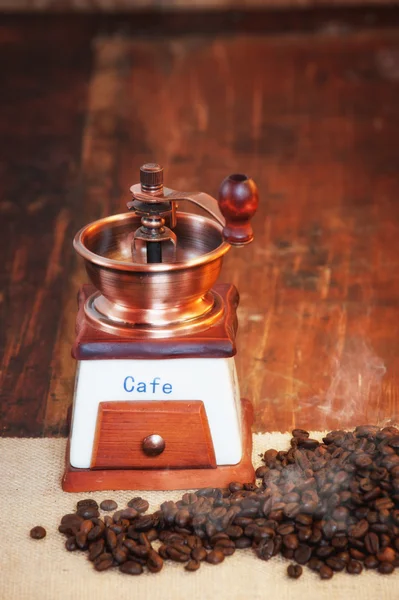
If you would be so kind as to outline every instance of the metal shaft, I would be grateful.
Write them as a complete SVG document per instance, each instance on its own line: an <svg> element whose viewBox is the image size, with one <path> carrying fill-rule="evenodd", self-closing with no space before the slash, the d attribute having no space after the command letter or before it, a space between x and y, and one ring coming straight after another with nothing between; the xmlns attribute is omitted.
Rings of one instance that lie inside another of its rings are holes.
<svg viewBox="0 0 399 600"><path fill-rule="evenodd" d="M162 261L162 246L161 242L148 242L147 240L146 244L147 256L147 263L161 263Z"/></svg>

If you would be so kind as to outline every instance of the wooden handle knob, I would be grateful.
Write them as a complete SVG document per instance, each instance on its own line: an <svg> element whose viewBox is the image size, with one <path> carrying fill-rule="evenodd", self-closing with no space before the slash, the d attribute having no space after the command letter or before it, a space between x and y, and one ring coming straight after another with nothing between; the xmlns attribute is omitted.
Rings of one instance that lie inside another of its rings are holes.
<svg viewBox="0 0 399 600"><path fill-rule="evenodd" d="M232 245L243 245L251 242L254 236L252 228L250 224L250 220L254 215L258 206L259 200L257 186L253 180L242 174L234 174L227 177L220 186L218 203L221 212L225 218L226 224L223 230L224 239Z"/></svg>

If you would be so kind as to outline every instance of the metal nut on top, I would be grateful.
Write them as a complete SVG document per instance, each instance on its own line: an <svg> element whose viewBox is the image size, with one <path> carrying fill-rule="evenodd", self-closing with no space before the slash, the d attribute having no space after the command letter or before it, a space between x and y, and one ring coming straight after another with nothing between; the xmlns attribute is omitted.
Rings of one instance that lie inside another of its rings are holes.
<svg viewBox="0 0 399 600"><path fill-rule="evenodd" d="M163 188L163 168L159 164L153 163L147 163L142 165L140 169L140 180L141 188L143 192L148 192L152 193L161 191Z"/></svg>

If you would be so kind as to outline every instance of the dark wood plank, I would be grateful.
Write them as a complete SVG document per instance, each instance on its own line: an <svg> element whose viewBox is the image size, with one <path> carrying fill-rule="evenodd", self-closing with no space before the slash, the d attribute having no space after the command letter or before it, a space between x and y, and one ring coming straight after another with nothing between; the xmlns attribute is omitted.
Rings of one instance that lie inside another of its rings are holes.
<svg viewBox="0 0 399 600"><path fill-rule="evenodd" d="M46 29L42 26L20 28L16 22L14 27L0 27L0 78L1 98L0 127L0 205L1 225L0 248L2 267L0 275L1 305L0 351L2 380L0 388L0 429L3 435L40 435L43 431L47 396L52 375L51 362L62 309L63 294L74 257L70 240L76 228L76 219L82 199L79 183L79 168L87 82L90 66L90 37L84 28Z"/></svg>

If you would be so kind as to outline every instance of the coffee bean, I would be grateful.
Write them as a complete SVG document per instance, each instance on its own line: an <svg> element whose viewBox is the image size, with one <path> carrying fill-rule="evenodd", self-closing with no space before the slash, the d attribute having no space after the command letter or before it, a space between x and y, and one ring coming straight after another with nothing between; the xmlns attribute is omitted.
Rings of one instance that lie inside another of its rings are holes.
<svg viewBox="0 0 399 600"><path fill-rule="evenodd" d="M201 561L205 559L207 555L207 551L202 547L198 547L193 549L192 548L191 555L192 559L194 559L196 561Z"/></svg>
<svg viewBox="0 0 399 600"><path fill-rule="evenodd" d="M143 513L147 511L149 507L149 502L144 499L140 497L135 497L127 503L127 506L134 509L139 513Z"/></svg>
<svg viewBox="0 0 399 600"><path fill-rule="evenodd" d="M79 549L83 550L87 548L88 545L87 534L83 532L78 532L76 535L76 543Z"/></svg>
<svg viewBox="0 0 399 600"><path fill-rule="evenodd" d="M108 569L113 566L113 560L112 556L111 556L104 558L104 555L100 555L94 562L94 568L98 571L103 571Z"/></svg>
<svg viewBox="0 0 399 600"><path fill-rule="evenodd" d="M41 539L45 537L46 535L46 529L41 526L36 526L30 530L30 537L34 539Z"/></svg>
<svg viewBox="0 0 399 600"><path fill-rule="evenodd" d="M199 562L195 560L190 560L185 566L185 570L190 571L194 571L198 570L200 566L200 562Z"/></svg>
<svg viewBox="0 0 399 600"><path fill-rule="evenodd" d="M100 503L100 508L105 511L112 511L117 509L117 503L113 500L105 500Z"/></svg>
<svg viewBox="0 0 399 600"><path fill-rule="evenodd" d="M351 559L346 566L346 569L349 574L359 574L362 572L363 568L361 563L360 561Z"/></svg>
<svg viewBox="0 0 399 600"><path fill-rule="evenodd" d="M128 561L119 566L119 570L123 573L131 575L141 575L143 572L143 568L138 562L134 561Z"/></svg>
<svg viewBox="0 0 399 600"><path fill-rule="evenodd" d="M300 544L294 553L294 557L296 561L297 562L302 565L307 563L311 557L312 551L310 547L304 544Z"/></svg>
<svg viewBox="0 0 399 600"><path fill-rule="evenodd" d="M378 567L378 571L382 574L391 574L395 569L395 568L392 563L388 562L381 562Z"/></svg>
<svg viewBox="0 0 399 600"><path fill-rule="evenodd" d="M124 519L131 520L135 519L138 515L138 511L133 508L130 507L125 509L120 512L120 519Z"/></svg>
<svg viewBox="0 0 399 600"><path fill-rule="evenodd" d="M298 579L302 574L303 570L301 566L293 564L290 564L287 568L287 573L290 578Z"/></svg>
<svg viewBox="0 0 399 600"><path fill-rule="evenodd" d="M89 555L88 557L90 561L93 561L97 558L104 552L104 540L99 540L89 545Z"/></svg>
<svg viewBox="0 0 399 600"><path fill-rule="evenodd" d="M90 530L87 536L88 541L90 542L98 540L103 534L104 529L97 525Z"/></svg>
<svg viewBox="0 0 399 600"><path fill-rule="evenodd" d="M77 550L78 546L77 547L75 536L72 536L68 538L65 543L65 548L69 551L73 551Z"/></svg>
<svg viewBox="0 0 399 600"><path fill-rule="evenodd" d="M219 550L213 550L207 555L206 560L206 562L215 565L220 563L224 561L225 555Z"/></svg>
<svg viewBox="0 0 399 600"><path fill-rule="evenodd" d="M333 571L338 572L344 570L346 563L342 560L336 557L333 557L333 556L326 559L326 563Z"/></svg>
<svg viewBox="0 0 399 600"><path fill-rule="evenodd" d="M96 501L92 499L84 499L77 502L77 508L78 510L82 508L93 508L98 509L98 505Z"/></svg>
<svg viewBox="0 0 399 600"><path fill-rule="evenodd" d="M369 524L367 520L363 519L357 523L349 528L348 532L350 536L357 539L358 538L362 538L365 536L369 529Z"/></svg>
<svg viewBox="0 0 399 600"><path fill-rule="evenodd" d="M117 546L112 552L113 557L115 562L118 564L122 564L127 561L128 555L128 549L122 546Z"/></svg>
<svg viewBox="0 0 399 600"><path fill-rule="evenodd" d="M138 531L147 531L153 528L154 524L154 517L151 515L142 515L144 516L140 516L135 520L134 524L134 528Z"/></svg>
<svg viewBox="0 0 399 600"><path fill-rule="evenodd" d="M366 550L371 554L376 554L379 550L380 545L379 544L379 539L377 534L373 532L368 532L364 538L364 542Z"/></svg>
<svg viewBox="0 0 399 600"><path fill-rule="evenodd" d="M235 547L239 549L243 549L251 547L252 543L252 541L249 537L243 536L238 539L235 540Z"/></svg>
<svg viewBox="0 0 399 600"><path fill-rule="evenodd" d="M283 537L283 545L287 548L292 550L296 550L299 546L299 542L298 537L294 534L288 534Z"/></svg>
<svg viewBox="0 0 399 600"><path fill-rule="evenodd" d="M378 567L380 563L379 562L375 555L370 555L366 557L364 561L364 566L368 569L374 569Z"/></svg>
<svg viewBox="0 0 399 600"><path fill-rule="evenodd" d="M395 560L396 556L396 552L390 547L385 547L382 551L378 552L377 551L376 558L381 562L386 562L391 563Z"/></svg>
<svg viewBox="0 0 399 600"><path fill-rule="evenodd" d="M328 566L324 564L320 567L320 568L318 572L321 579L330 579L332 578L334 573L332 569Z"/></svg>
<svg viewBox="0 0 399 600"><path fill-rule="evenodd" d="M117 543L117 537L115 532L109 528L105 530L105 540L107 545L109 549L113 550L116 547Z"/></svg>
<svg viewBox="0 0 399 600"><path fill-rule="evenodd" d="M309 438L309 432L305 430L296 428L298 429L296 429L292 430L292 436L295 438Z"/></svg>
<svg viewBox="0 0 399 600"><path fill-rule="evenodd" d="M147 560L147 566L150 572L155 573L159 572L163 567L163 560L161 557L155 550L151 549L149 552Z"/></svg>
<svg viewBox="0 0 399 600"><path fill-rule="evenodd" d="M99 517L99 509L94 506L82 506L84 507L80 507L77 511L77 515L78 515L84 519L91 519L95 517Z"/></svg>

